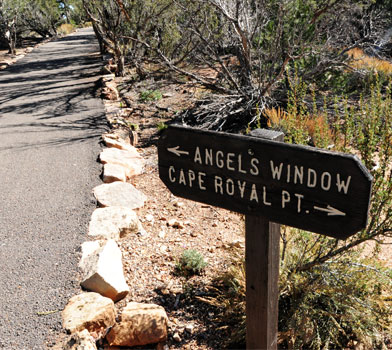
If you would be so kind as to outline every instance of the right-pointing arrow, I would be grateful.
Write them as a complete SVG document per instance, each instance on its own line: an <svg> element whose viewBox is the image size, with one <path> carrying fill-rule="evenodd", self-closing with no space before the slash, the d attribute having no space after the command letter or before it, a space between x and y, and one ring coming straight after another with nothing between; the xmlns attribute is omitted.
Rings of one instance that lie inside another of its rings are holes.
<svg viewBox="0 0 392 350"><path fill-rule="evenodd" d="M314 207L315 210L326 212L328 216L344 216L347 214L343 212L329 205L328 204L327 208L323 208L315 206Z"/></svg>

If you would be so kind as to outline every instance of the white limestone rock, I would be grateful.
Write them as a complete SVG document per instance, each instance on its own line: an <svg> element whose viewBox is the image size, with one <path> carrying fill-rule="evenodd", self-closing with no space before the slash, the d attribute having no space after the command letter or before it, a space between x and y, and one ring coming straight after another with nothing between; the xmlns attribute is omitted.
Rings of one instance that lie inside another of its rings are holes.
<svg viewBox="0 0 392 350"><path fill-rule="evenodd" d="M127 151L140 157L140 156L136 148L130 144L125 141L121 140L119 136L114 134L107 134L102 136L103 140L105 143L107 147L111 147L116 148Z"/></svg>
<svg viewBox="0 0 392 350"><path fill-rule="evenodd" d="M112 148L105 148L100 154L100 161L104 164L115 164L123 166L126 170L126 174L128 178L138 175L142 174L144 171L144 160L133 146L128 146L133 150L126 150L110 147Z"/></svg>
<svg viewBox="0 0 392 350"><path fill-rule="evenodd" d="M143 206L146 199L147 199L145 195L141 192L136 189L133 185L129 183L125 183L119 181L108 184L103 184L98 186L94 188L93 193L99 204L103 207L117 206L121 206L133 209L139 208Z"/></svg>
<svg viewBox="0 0 392 350"><path fill-rule="evenodd" d="M124 277L121 251L114 240L109 240L101 246L87 255L83 256L79 264L82 275L82 279L81 286L90 291L98 293L105 297L110 298L115 302L120 300L126 296L129 292L129 288Z"/></svg>
<svg viewBox="0 0 392 350"><path fill-rule="evenodd" d="M106 183L111 183L117 181L119 181L126 182L127 178L127 169L123 167L124 166L118 164L106 163L105 165L104 163L103 174L103 182Z"/></svg>
<svg viewBox="0 0 392 350"><path fill-rule="evenodd" d="M143 228L139 220L137 215L133 210L126 207L116 206L110 206L112 207L98 208L93 213L89 224L88 235L101 239L113 239L117 240L131 234L135 234L143 231Z"/></svg>
<svg viewBox="0 0 392 350"><path fill-rule="evenodd" d="M83 264L84 259L88 258L87 257L95 252L103 246L104 242L105 241L85 241L81 246L82 256L80 262L80 264Z"/></svg>
<svg viewBox="0 0 392 350"><path fill-rule="evenodd" d="M119 98L119 93L117 89L117 84L114 82L116 81L105 81L104 84L104 86L102 90L102 95L103 95L105 99L113 100L117 101Z"/></svg>

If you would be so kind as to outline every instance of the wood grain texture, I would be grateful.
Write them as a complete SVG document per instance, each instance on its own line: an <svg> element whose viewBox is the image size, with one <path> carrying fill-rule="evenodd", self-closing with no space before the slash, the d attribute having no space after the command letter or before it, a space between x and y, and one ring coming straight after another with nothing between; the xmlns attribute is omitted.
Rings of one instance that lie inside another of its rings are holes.
<svg viewBox="0 0 392 350"><path fill-rule="evenodd" d="M258 349L277 350L278 315L278 306L279 292L278 288L279 270L279 256L280 224L273 223L264 217L246 216L245 222L246 228L246 236L245 240L246 250L246 303L247 331L246 335L247 349Z"/></svg>
<svg viewBox="0 0 392 350"><path fill-rule="evenodd" d="M180 126L171 126L162 135L158 144L159 168L160 177L174 195L249 215L264 216L272 221L341 239L345 239L366 226L372 182L372 177L356 156L309 147L289 144L248 136L214 132Z"/></svg>

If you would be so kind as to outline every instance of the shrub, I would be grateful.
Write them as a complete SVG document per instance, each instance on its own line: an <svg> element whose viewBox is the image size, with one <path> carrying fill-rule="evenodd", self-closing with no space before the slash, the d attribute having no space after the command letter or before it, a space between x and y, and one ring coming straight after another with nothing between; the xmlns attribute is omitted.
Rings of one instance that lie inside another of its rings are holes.
<svg viewBox="0 0 392 350"><path fill-rule="evenodd" d="M162 99L162 93L158 90L147 90L140 92L139 99L141 102L156 101Z"/></svg>
<svg viewBox="0 0 392 350"><path fill-rule="evenodd" d="M201 253L194 249L184 250L177 263L176 268L179 273L186 276L200 274L204 269L207 265Z"/></svg>
<svg viewBox="0 0 392 350"><path fill-rule="evenodd" d="M160 132L168 128L168 126L165 122L159 121L161 122L157 123L157 128L159 132Z"/></svg>
<svg viewBox="0 0 392 350"><path fill-rule="evenodd" d="M302 349L342 349L353 345L353 341L362 343L365 349L377 349L388 342L388 336L392 329L392 305L391 301L392 271L382 267L375 258L371 260L361 257L361 250L350 250L344 256L331 259L308 270L303 271L299 268L315 255L330 248L334 243L331 239L302 231L291 229L286 239L292 241L284 246L285 251L282 262L280 277L279 320L279 340L283 348Z"/></svg>
<svg viewBox="0 0 392 350"><path fill-rule="evenodd" d="M279 349L307 349L311 350L332 349L345 349L359 343L364 350L383 349L383 345L391 341L392 323L392 270L380 266L376 260L361 259L359 251L352 251L343 258L333 259L307 271L297 271L296 268L309 256L309 246L315 251L325 249L326 238L298 230L285 229L290 235L290 244L286 246L280 269L279 326ZM245 312L245 264L243 256L237 252L233 257L232 264L228 271L218 279L219 292L215 297L204 301L220 306L222 321L230 325L231 333L226 346L245 344L246 325Z"/></svg>
<svg viewBox="0 0 392 350"><path fill-rule="evenodd" d="M75 30L75 26L72 24L67 23L63 23L58 27L57 32L60 35L67 35L71 33Z"/></svg>
<svg viewBox="0 0 392 350"><path fill-rule="evenodd" d="M317 107L316 96L314 91L309 91L308 87L297 74L295 69L295 75L289 79L290 90L288 92L287 112L280 107L268 109L264 110L263 114L267 121L267 125L272 128L284 131L285 135L285 141L289 143L303 144L307 144L321 148L326 148L332 144L332 131L328 122L328 115Z"/></svg>

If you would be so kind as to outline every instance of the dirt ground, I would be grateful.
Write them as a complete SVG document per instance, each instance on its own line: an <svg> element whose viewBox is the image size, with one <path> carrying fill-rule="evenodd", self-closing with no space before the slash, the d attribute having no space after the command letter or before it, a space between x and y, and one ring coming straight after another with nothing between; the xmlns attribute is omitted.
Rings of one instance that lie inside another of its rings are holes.
<svg viewBox="0 0 392 350"><path fill-rule="evenodd" d="M121 109L121 116L137 131L139 138L137 148L146 161L146 173L132 179L131 183L149 197L145 205L137 211L147 235L129 239L120 243L123 253L123 260L127 281L132 292L116 305L120 308L130 301L156 303L163 306L168 314L170 322L169 340L163 349L221 349L231 330L220 322L219 314L222 310L203 301L216 294L214 280L228 270L230 263L230 250L234 247L244 250L244 240L243 219L241 215L211 206L176 197L172 195L159 178L156 141L159 137L159 125L170 119L174 111L192 103L199 91L188 86L181 85L153 85L153 81L147 81L132 87L128 86L129 92L122 90L123 100L128 107ZM176 263L183 251L188 249L194 249L201 253L208 265L202 274L189 277L185 277L176 272ZM140 95L145 91L160 91L163 96L157 100L140 101ZM125 87L119 79L119 90Z"/></svg>

